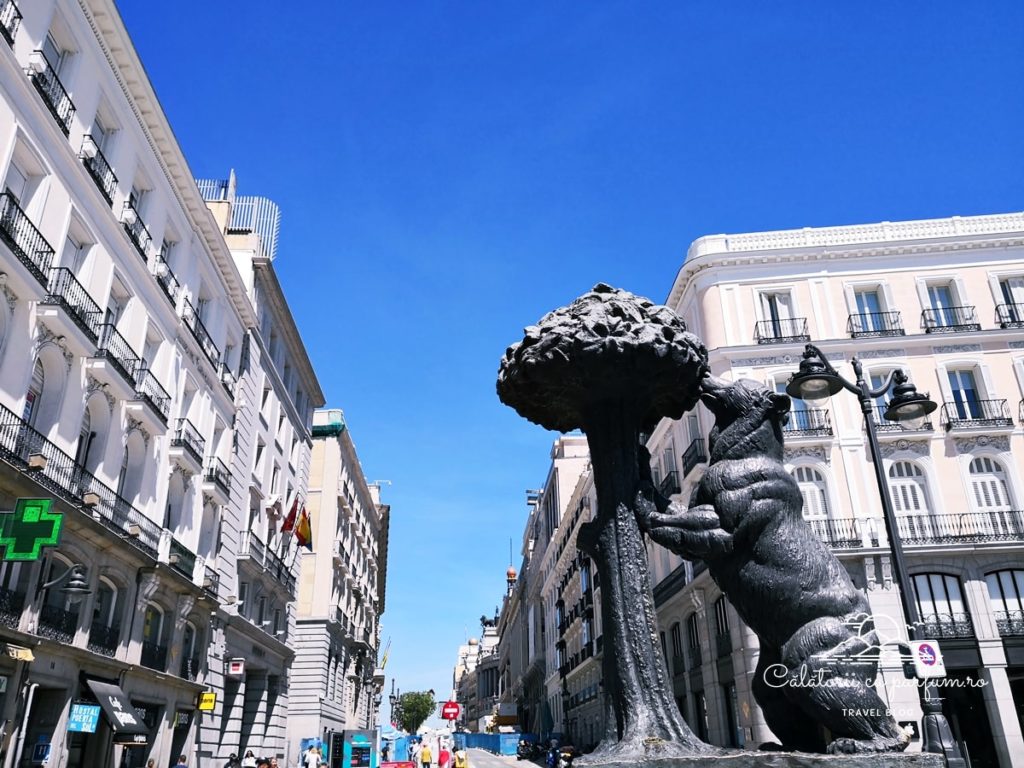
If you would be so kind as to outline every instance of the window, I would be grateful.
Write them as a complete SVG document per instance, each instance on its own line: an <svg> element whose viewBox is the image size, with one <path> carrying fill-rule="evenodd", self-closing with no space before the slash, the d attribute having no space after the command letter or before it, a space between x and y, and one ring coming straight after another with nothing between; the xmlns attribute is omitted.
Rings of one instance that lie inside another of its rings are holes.
<svg viewBox="0 0 1024 768"><path fill-rule="evenodd" d="M714 607L716 626L716 633L718 637L728 636L729 632L728 607L724 596L715 601Z"/></svg>
<svg viewBox="0 0 1024 768"><path fill-rule="evenodd" d="M850 329L854 335L877 335L882 334L893 329L888 316L885 312L880 292L877 287L858 289L854 291L855 313L851 320L851 325Z"/></svg>
<svg viewBox="0 0 1024 768"><path fill-rule="evenodd" d="M162 637L163 621L163 613L155 606L150 604L146 606L144 615L143 634L143 641L159 645Z"/></svg>
<svg viewBox="0 0 1024 768"><path fill-rule="evenodd" d="M667 664L668 660L666 637L664 630L659 633L661 649L662 649L663 657Z"/></svg>
<svg viewBox="0 0 1024 768"><path fill-rule="evenodd" d="M114 584L103 577L100 578L93 606L93 617L92 622L93 626L105 627L111 627L117 617L117 600L118 592Z"/></svg>
<svg viewBox="0 0 1024 768"><path fill-rule="evenodd" d="M793 473L798 485L803 501L803 516L817 535L828 540L828 520L830 516L828 501L827 487L823 477L814 467L800 466L795 468Z"/></svg>
<svg viewBox="0 0 1024 768"><path fill-rule="evenodd" d="M957 417L962 420L971 419L979 419L983 417L981 402L974 370L970 369L954 369L947 371L952 401Z"/></svg>
<svg viewBox="0 0 1024 768"><path fill-rule="evenodd" d="M1012 506L1004 469L999 462L986 456L976 458L971 461L969 469L973 497L976 508L980 511L990 513L1002 512L1011 510Z"/></svg>
<svg viewBox="0 0 1024 768"><path fill-rule="evenodd" d="M23 410L22 419L31 426L35 426L37 419L45 384L45 378L44 369L41 361L37 359L33 368L32 375Z"/></svg>
<svg viewBox="0 0 1024 768"><path fill-rule="evenodd" d="M958 325L955 309L957 305L954 295L952 284L937 284L929 285L927 289L929 305L932 310L933 324L946 327Z"/></svg>
<svg viewBox="0 0 1024 768"><path fill-rule="evenodd" d="M681 659L683 654L681 631L681 626L679 622L674 622L671 627L670 632L674 661L677 659Z"/></svg>
<svg viewBox="0 0 1024 768"><path fill-rule="evenodd" d="M142 187L137 181L136 183L132 185L129 195L128 201L132 208L141 213L141 209L147 196L148 190Z"/></svg>
<svg viewBox="0 0 1024 768"><path fill-rule="evenodd" d="M78 274L88 250L88 245L78 240L75 235L69 233L66 237L60 260L61 265L66 267L76 274Z"/></svg>
<svg viewBox="0 0 1024 768"><path fill-rule="evenodd" d="M1024 635L1024 569L1008 569L986 574L986 582L998 629L1003 636L1010 635L1020 636Z"/></svg>
<svg viewBox="0 0 1024 768"><path fill-rule="evenodd" d="M1019 324L1024 323L1024 277L1014 276L999 280L1000 296L1003 305L998 308L999 320L1006 327L1012 324L1014 328Z"/></svg>
<svg viewBox="0 0 1024 768"><path fill-rule="evenodd" d="M96 434L91 428L91 416L88 404L84 410L77 447L76 446L75 462L78 467L88 467L88 459L91 447Z"/></svg>
<svg viewBox="0 0 1024 768"><path fill-rule="evenodd" d="M56 39L51 31L47 35L43 42L42 51L49 65L58 76L61 74L69 58L68 52Z"/></svg>
<svg viewBox="0 0 1024 768"><path fill-rule="evenodd" d="M115 130L100 114L96 114L93 125L90 131L90 135L98 148L105 156L109 154L112 144L112 140Z"/></svg>
<svg viewBox="0 0 1024 768"><path fill-rule="evenodd" d="M792 318L793 314L792 298L789 292L766 292L761 294L762 319L771 323L776 328L780 328L781 322ZM775 334L779 336L787 334L779 332Z"/></svg>
<svg viewBox="0 0 1024 768"><path fill-rule="evenodd" d="M250 586L248 582L239 582L238 608L239 614L246 618L250 611L246 604L249 596Z"/></svg>
<svg viewBox="0 0 1024 768"><path fill-rule="evenodd" d="M973 628L969 615L966 611L959 580L956 576L942 573L927 573L912 576L915 597L923 626L923 636L940 638L945 637L973 637Z"/></svg>
<svg viewBox="0 0 1024 768"><path fill-rule="evenodd" d="M47 174L45 167L36 154L23 143L19 141L15 147L11 163L8 168L4 181L4 190L11 195L16 203L30 219L38 221L41 206L45 195L40 194L43 180Z"/></svg>
<svg viewBox="0 0 1024 768"><path fill-rule="evenodd" d="M690 615L687 619L688 646L691 651L700 648L698 617L696 613Z"/></svg>

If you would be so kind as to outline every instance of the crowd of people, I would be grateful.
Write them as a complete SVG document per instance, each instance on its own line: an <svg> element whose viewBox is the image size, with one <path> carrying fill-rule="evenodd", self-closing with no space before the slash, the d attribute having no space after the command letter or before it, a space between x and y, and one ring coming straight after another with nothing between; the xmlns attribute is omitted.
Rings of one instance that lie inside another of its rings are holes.
<svg viewBox="0 0 1024 768"><path fill-rule="evenodd" d="M468 759L464 749L457 749L453 753L445 742L438 739L436 763L429 743L424 741L418 742L412 746L411 755L412 762L421 768L460 768L468 768Z"/></svg>

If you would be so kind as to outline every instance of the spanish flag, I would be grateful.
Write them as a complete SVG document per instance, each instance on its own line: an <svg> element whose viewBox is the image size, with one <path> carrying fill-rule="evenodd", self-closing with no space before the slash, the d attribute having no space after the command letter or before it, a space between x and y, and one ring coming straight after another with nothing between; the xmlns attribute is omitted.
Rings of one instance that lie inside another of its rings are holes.
<svg viewBox="0 0 1024 768"><path fill-rule="evenodd" d="M281 533L286 533L294 530L294 528L298 511L298 496L296 495L290 510L284 521L281 529Z"/></svg>
<svg viewBox="0 0 1024 768"><path fill-rule="evenodd" d="M312 538L311 521L310 516L303 505L298 517L298 520L294 530L297 539L300 546L306 547L309 551L313 551L312 542Z"/></svg>

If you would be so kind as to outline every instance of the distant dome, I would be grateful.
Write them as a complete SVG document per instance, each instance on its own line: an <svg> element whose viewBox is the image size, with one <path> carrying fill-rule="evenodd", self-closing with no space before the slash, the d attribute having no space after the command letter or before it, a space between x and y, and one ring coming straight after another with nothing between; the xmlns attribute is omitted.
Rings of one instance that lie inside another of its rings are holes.
<svg viewBox="0 0 1024 768"><path fill-rule="evenodd" d="M475 646L479 644L479 642L477 638L470 638L468 641L468 645L473 646Z"/></svg>
<svg viewBox="0 0 1024 768"><path fill-rule="evenodd" d="M512 566L510 566L507 571L506 574L508 580L515 580L517 577L517 573L516 569Z"/></svg>

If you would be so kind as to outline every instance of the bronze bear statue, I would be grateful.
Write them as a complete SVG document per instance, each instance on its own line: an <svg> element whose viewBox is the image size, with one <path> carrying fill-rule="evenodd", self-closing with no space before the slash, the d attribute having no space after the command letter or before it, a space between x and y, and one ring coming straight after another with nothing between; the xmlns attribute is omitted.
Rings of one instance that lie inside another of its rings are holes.
<svg viewBox="0 0 1024 768"><path fill-rule="evenodd" d="M783 430L790 408L790 398L752 380L727 381L706 375L701 385L701 399L717 419L709 435L709 465L692 496L689 509L658 494L651 479L649 452L642 450L637 508L639 526L659 544L688 559L705 560L710 574L744 621L759 638L760 652L752 690L770 728L786 749L838 753L900 751L907 747L910 738L897 724L873 687L879 651L866 597L855 588L846 570L802 517L802 497L796 482L783 467ZM822 725L833 738L828 744Z"/></svg>

